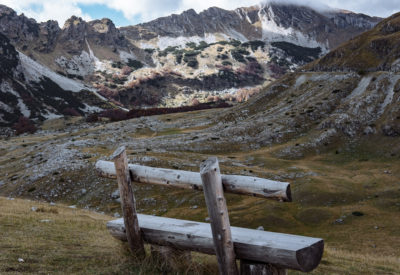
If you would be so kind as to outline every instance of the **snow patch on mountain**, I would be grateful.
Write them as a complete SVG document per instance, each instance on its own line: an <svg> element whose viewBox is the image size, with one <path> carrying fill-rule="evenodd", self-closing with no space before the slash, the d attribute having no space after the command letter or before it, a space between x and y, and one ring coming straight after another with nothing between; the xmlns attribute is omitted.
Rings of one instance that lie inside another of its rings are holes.
<svg viewBox="0 0 400 275"><path fill-rule="evenodd" d="M357 87L352 92L348 97L348 99L350 99L361 96L366 90L370 83L372 79L372 76L367 76L369 77L364 77L359 83Z"/></svg>
<svg viewBox="0 0 400 275"><path fill-rule="evenodd" d="M224 36L228 38L228 39L225 40L234 39L241 41L242 42L247 42L248 40L244 35L235 30L231 28L226 30Z"/></svg>
<svg viewBox="0 0 400 275"><path fill-rule="evenodd" d="M182 36L178 37L159 37L158 40L157 45L160 50L163 50L171 46L176 46L184 48L186 44L192 42L197 44L201 42L202 41L204 41L209 44L217 42L216 36L213 34L207 34L203 37L196 36L186 37Z"/></svg>
<svg viewBox="0 0 400 275"><path fill-rule="evenodd" d="M82 90L94 90L88 87L83 84L71 79L65 77L58 74L46 67L33 60L24 54L19 52L20 59L24 73L25 77L30 81L35 82L39 82L45 77L49 78L61 87L62 89L67 90L74 92L78 92Z"/></svg>
<svg viewBox="0 0 400 275"><path fill-rule="evenodd" d="M41 114L45 119L46 120L54 119L63 117L62 115L58 115L54 113L52 113L48 110L43 110L47 113L43 113Z"/></svg>
<svg viewBox="0 0 400 275"><path fill-rule="evenodd" d="M301 32L297 31L292 28L285 28L279 25L273 20L274 16L272 9L268 9L268 15L264 10L260 10L258 15L261 21L262 31L262 40L267 42L284 41L296 44L303 47L313 48L320 47L323 52L327 52L329 47L328 48L328 44L324 44L320 43L314 39L310 36L307 36Z"/></svg>
<svg viewBox="0 0 400 275"><path fill-rule="evenodd" d="M18 102L17 104L17 108L18 106L20 112L26 117L30 117L31 113L31 112L27 106L25 104L18 93L10 86L8 82L2 82L0 86L0 91L4 93L9 93L17 97ZM4 110L8 112L13 112L14 110L15 109L6 104L2 102L0 102L0 107Z"/></svg>
<svg viewBox="0 0 400 275"><path fill-rule="evenodd" d="M121 51L123 50L119 51L119 55L121 60L124 62L128 62L130 58L131 59L133 60L137 59L135 55L131 52Z"/></svg>
<svg viewBox="0 0 400 275"><path fill-rule="evenodd" d="M307 80L307 76L306 75L303 75L299 76L296 80L294 87L295 88L297 88L303 84Z"/></svg>
<svg viewBox="0 0 400 275"><path fill-rule="evenodd" d="M95 106L91 106L85 103L84 102L85 108L80 108L83 112L88 113L92 113L99 112L103 111L103 109Z"/></svg>
<svg viewBox="0 0 400 275"><path fill-rule="evenodd" d="M394 88L396 84L400 79L400 75L395 75L390 78L390 84L386 91L387 93L387 94L383 103L382 104L378 113L379 116L381 116L384 112L387 106L391 103L392 103L394 95Z"/></svg>
<svg viewBox="0 0 400 275"><path fill-rule="evenodd" d="M75 75L85 76L92 73L93 72L95 67L94 66L90 57L89 53L85 52L87 51L82 51L81 55L78 56L76 55L69 59L63 56L58 57L55 61L58 65L64 69L68 74Z"/></svg>
<svg viewBox="0 0 400 275"><path fill-rule="evenodd" d="M1 101L0 102L0 108L6 111L7 112L11 113L12 111L13 113L13 108L12 108L8 105L4 103Z"/></svg>
<svg viewBox="0 0 400 275"><path fill-rule="evenodd" d="M18 102L18 106L20 110L20 111L24 116L29 118L31 114L31 112L21 99L19 97Z"/></svg>
<svg viewBox="0 0 400 275"><path fill-rule="evenodd" d="M98 70L102 71L106 70L106 64L105 64L98 59L94 54L86 38L85 37L85 41L89 51L89 55L91 60L95 65L95 69Z"/></svg>

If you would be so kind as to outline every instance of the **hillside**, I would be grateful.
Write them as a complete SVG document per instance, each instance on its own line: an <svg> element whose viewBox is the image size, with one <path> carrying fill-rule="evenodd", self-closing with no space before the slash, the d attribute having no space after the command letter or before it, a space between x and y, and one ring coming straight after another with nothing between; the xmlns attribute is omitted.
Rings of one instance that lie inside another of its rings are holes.
<svg viewBox="0 0 400 275"><path fill-rule="evenodd" d="M257 148L261 146L268 146L278 143L287 144L274 152L280 157L295 158L322 152L336 148L347 148L368 142L373 139L386 139L385 143L380 146L380 153L396 157L400 155L400 92L400 76L395 68L393 61L399 59L397 48L399 44L396 38L400 33L397 27L400 14L395 14L377 25L374 29L355 38L320 59L273 83L261 91L253 100L224 112L215 120L225 128L217 133L221 143L229 141L239 144L245 142L247 148ZM375 41L380 39L387 41L379 47L371 48L374 43L366 42L361 45L357 44L363 41ZM361 65L369 63L371 67ZM232 136L239 137L232 141ZM376 59L370 58L373 53ZM349 44L357 47L349 48Z"/></svg>
<svg viewBox="0 0 400 275"><path fill-rule="evenodd" d="M245 101L271 82L319 57L330 49L356 35L373 27L381 19L364 15L334 10L323 12L319 12L307 7L275 3L238 9L231 11L215 8L208 9L198 14L192 10L133 26L116 28L113 22L106 18L87 22L73 15L61 28L56 21L39 23L22 15L5 6L0 5L0 16L1 32L9 39L17 51L57 74L85 84L94 89L114 106L119 106L127 109L149 107L176 107L214 101L224 100L233 103ZM76 110L81 107L74 104Z"/></svg>
<svg viewBox="0 0 400 275"><path fill-rule="evenodd" d="M235 195L227 195L230 219L233 226L256 228L263 226L265 230L324 238L327 245L322 262L313 274L348 273L380 273L395 274L399 267L399 197L398 179L400 175L398 155L391 157L380 151L389 138L371 139L367 144L341 149L337 155L335 150L291 160L277 158L273 152L283 147L277 145L242 151L235 144L220 144L210 119L222 110L209 110L199 112L149 117L114 123L88 125L79 121L61 119L47 122L44 129L34 135L15 137L0 142L0 165L5 174L0 174L0 195L8 197L21 197L60 204L73 205L99 212L104 211L110 215L122 214L116 193L117 181L98 177L94 172L94 162L99 159L105 159L120 145L127 145L130 162L151 166L198 171L201 161L210 155L209 148L215 148L212 154L218 156L222 173L249 175L290 182L292 186L293 203L282 203ZM17 199L13 205L5 199L1 205L0 229L9 237L7 243L13 243L14 250L8 248L0 257L0 267L13 268L23 272L22 267L15 261L20 256L29 264L25 271L35 271L40 265L44 271L50 272L56 268L69 268L73 274L76 268L85 267L90 275L96 272L97 268L112 268L116 273L129 274L126 268L135 269L126 258L125 249L117 240L109 240L103 222L98 222L77 210L64 208L56 214L30 211L32 206L48 209L54 207L35 202L23 203ZM200 221L204 221L208 216L203 193L137 184L133 184L139 213ZM37 253L37 247L15 246L21 238L20 234L29 236L31 243L47 244L46 251L53 251L55 246L58 253ZM196 146L199 151L203 144L205 152L191 152L193 144L181 142L189 138L194 141L206 134L210 137L207 141L202 140ZM194 263L215 264L215 257L194 257ZM90 233L90 246L72 246L77 239L86 244L86 232ZM99 238L103 241L101 247L93 246ZM106 267L97 263L99 258L108 263ZM48 224L37 221L48 219L56 222ZM65 224L63 213L68 211L69 215ZM43 243L43 236L50 241ZM9 211L14 214L9 218Z"/></svg>
<svg viewBox="0 0 400 275"><path fill-rule="evenodd" d="M400 72L400 14L397 13L379 23L375 28L341 45L322 58L305 67L309 70L316 71L353 71L360 72L383 71Z"/></svg>
<svg viewBox="0 0 400 275"><path fill-rule="evenodd" d="M16 50L7 37L0 33L0 86L1 90L0 97L0 127L10 126L22 117L29 118L38 122L46 119L69 115L74 111L74 114L83 115L90 112L103 110L103 108L111 108L112 106L92 89L84 84L67 78L57 74Z"/></svg>

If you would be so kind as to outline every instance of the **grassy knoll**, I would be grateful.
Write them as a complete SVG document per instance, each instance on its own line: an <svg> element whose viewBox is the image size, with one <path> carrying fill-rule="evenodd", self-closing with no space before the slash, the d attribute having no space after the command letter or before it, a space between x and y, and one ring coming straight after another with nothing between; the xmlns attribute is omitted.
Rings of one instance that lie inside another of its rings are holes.
<svg viewBox="0 0 400 275"><path fill-rule="evenodd" d="M86 210L72 209L61 205L53 206L43 203L17 199L9 200L0 196L0 228L1 232L0 239L0 274L7 274L148 274L159 274L165 271L162 266L149 256L142 262L138 262L130 256L127 246L109 235L105 227L106 221L113 218ZM356 249L352 252L332 246L328 242L321 265L311 274L396 274L400 267L400 260L398 256L387 256L365 253L365 250ZM175 270L168 269L167 274L217 274L217 269L214 257L196 253L192 253L192 263L187 263ZM292 270L289 274L301 274ZM32 211L31 207L36 207L37 211ZM19 257L23 259L22 263L18 262ZM387 246L391 245L386 241ZM384 245L384 241L379 245Z"/></svg>
<svg viewBox="0 0 400 275"><path fill-rule="evenodd" d="M106 229L105 223L112 217L84 210L71 209L65 206L52 206L48 204L18 199L10 200L0 196L0 274L158 274L163 272L162 263L158 263L149 256L144 261L140 262L132 258L126 244L112 238ZM183 266L174 272L182 273L203 274L215 272L215 264L213 260L199 254L193 254L194 261ZM36 207L37 211L31 211L32 207ZM18 262L19 257L25 262Z"/></svg>

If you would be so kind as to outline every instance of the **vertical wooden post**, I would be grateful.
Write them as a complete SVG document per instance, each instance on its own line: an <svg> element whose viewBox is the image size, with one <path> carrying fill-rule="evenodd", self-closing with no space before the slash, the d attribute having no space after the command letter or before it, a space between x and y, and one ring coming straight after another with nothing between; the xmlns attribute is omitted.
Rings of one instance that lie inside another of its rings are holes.
<svg viewBox="0 0 400 275"><path fill-rule="evenodd" d="M250 261L245 260L241 260L240 263L240 274L243 275L287 275L287 270L270 264L261 263Z"/></svg>
<svg viewBox="0 0 400 275"><path fill-rule="evenodd" d="M223 189L221 176L218 161L216 157L212 157L201 164L200 172L204 190L205 198L211 223L212 234L219 267L220 274L225 275L233 275L238 274L234 249L231 232L228 212Z"/></svg>
<svg viewBox="0 0 400 275"><path fill-rule="evenodd" d="M117 149L110 158L114 161L120 195L123 215L127 238L131 252L136 256L140 258L144 258L145 254L144 245L137 217L135 200L132 189L130 173L128 167L128 162L126 154L126 150L124 146Z"/></svg>

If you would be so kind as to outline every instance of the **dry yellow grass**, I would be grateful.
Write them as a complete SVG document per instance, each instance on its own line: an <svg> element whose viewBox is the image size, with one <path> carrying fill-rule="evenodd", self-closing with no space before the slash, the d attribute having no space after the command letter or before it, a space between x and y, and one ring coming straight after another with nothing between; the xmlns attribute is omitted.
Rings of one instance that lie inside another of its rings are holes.
<svg viewBox="0 0 400 275"><path fill-rule="evenodd" d="M113 218L108 216L84 210L74 209L59 205L53 206L43 203L18 199L12 200L0 197L0 261L0 274L127 274L159 274L163 272L163 264L148 256L143 262L135 261L131 256L125 244L112 238L106 229L105 222ZM400 267L400 257L366 253L362 250L349 251L332 247L328 244L325 249L323 259L320 265L312 274L398 274ZM196 253L192 253L193 259L191 263L186 263L177 270L168 270L168 274L216 274L217 270L215 257ZM289 274L302 274L295 271L289 271ZM31 207L36 207L37 211L32 211ZM18 262L19 258L24 259L22 263Z"/></svg>
<svg viewBox="0 0 400 275"><path fill-rule="evenodd" d="M227 195L231 225L250 228L261 226L270 231L324 238L327 245L323 259L315 274L399 274L400 242L400 180L400 159L396 156L381 155L382 148L395 145L393 139L379 137L359 145L354 149L337 153L333 151L318 155L310 155L300 159L279 159L274 156L274 152L286 145L277 145L246 152L242 151L232 152L232 148L218 155L223 173L246 174L268 178L278 175L291 182L294 201L290 203L281 203L237 195ZM12 273L69 273L100 274L159 273L161 269L154 269L150 258L143 264L132 261L125 245L111 238L105 228L105 222L112 217L90 212L20 200L11 201L1 198L0 206L0 275L8 270ZM127 121L83 129L77 133L58 133L47 135L21 136L2 141L4 146L0 151L0 164L8 176L0 175L0 179L8 183L1 188L2 195L15 194L25 183L23 177L26 170L24 160L36 153L35 145L65 142L64 138L86 139L95 135L100 144L76 149L92 155L91 162L108 157L115 147L101 143L114 135L114 131L107 131L107 127L120 128ZM27 187L20 196L33 198L37 195L63 185L74 190L59 197L59 201L99 209L111 214L119 211L120 206L110 199L110 195L117 187L115 180L100 180L93 172L93 166L76 171L61 171L35 183L36 191L30 192ZM152 187L137 184L135 190L138 206L142 213L161 215L176 218L204 221L207 213L202 192ZM129 158L146 156L154 159L144 165L196 171L201 160L207 158L209 154L180 151L159 152L155 150L136 151L133 145L128 147ZM124 133L132 135L132 145L138 137L149 138L154 135L176 135L199 130L210 125L177 127L177 121L184 120L188 113L181 113L155 117L166 125L157 132L144 125L134 131ZM211 273L216 271L215 256L194 254L193 264L188 266L191 273ZM189 113L192 119L207 119L221 110L209 110ZM16 262L19 257L26 259L24 266ZM8 182L14 175L19 176L20 181ZM37 206L40 212L30 212L32 206ZM291 174L312 173L294 178ZM146 203L145 197L154 199L154 203ZM82 196L80 191L84 187L89 191ZM362 212L364 216L354 216L352 212ZM41 223L42 219L51 219L51 223ZM335 223L336 219L344 219L342 224ZM75 181L83 184L75 186ZM53 214L49 209L57 209Z"/></svg>
<svg viewBox="0 0 400 275"><path fill-rule="evenodd" d="M10 200L0 196L0 274L158 274L163 272L162 263L158 263L149 256L142 262L135 261L130 254L126 244L112 238L106 229L106 223L111 217L89 211L69 208L65 206L52 206L42 203L18 199ZM215 261L204 255L194 254L192 263L188 263L173 273L204 274L215 273L216 269ZM31 211L32 207L36 207L37 211ZM17 260L22 258L24 263Z"/></svg>

